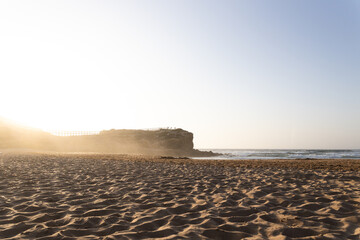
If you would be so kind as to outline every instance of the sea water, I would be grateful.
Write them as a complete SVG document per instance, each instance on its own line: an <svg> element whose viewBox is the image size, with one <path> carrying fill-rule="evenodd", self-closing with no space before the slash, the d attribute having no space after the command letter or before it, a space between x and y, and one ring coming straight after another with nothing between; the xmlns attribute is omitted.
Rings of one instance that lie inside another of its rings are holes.
<svg viewBox="0 0 360 240"><path fill-rule="evenodd" d="M201 150L211 151L215 153L219 153L223 155L213 157L195 158L198 159L334 159L332 158L341 159L360 159L360 150L325 150L317 149L319 150L304 149L298 150L300 149L284 149L278 150L270 149L272 150L262 149L206 149Z"/></svg>

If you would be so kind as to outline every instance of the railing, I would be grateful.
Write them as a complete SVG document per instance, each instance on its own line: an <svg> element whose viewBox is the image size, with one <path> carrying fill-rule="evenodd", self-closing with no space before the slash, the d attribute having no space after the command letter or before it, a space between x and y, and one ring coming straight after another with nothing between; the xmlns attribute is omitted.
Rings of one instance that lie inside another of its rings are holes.
<svg viewBox="0 0 360 240"><path fill-rule="evenodd" d="M62 131L56 130L58 131L49 131L52 135L59 136L82 136L93 135L97 135L101 132L99 131Z"/></svg>
<svg viewBox="0 0 360 240"><path fill-rule="evenodd" d="M100 131L71 131L53 130L49 130L51 131L46 131L53 135L58 136L82 136L95 135L99 135L100 133ZM148 128L138 129L136 130L154 131L160 130L163 129L170 130L174 130L178 128L172 127L167 127L165 128ZM135 130L133 129L127 129L130 130Z"/></svg>

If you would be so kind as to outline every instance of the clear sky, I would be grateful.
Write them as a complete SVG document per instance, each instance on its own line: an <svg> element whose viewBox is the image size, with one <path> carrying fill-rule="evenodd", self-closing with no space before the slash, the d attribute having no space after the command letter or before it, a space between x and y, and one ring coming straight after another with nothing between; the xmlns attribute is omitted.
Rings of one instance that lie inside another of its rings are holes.
<svg viewBox="0 0 360 240"><path fill-rule="evenodd" d="M0 115L26 125L47 130L90 130L135 128L178 127L194 132L196 148L360 148L360 1L355 0L253 1L169 0L117 1L104 0L34 1L1 0L0 5Z"/></svg>

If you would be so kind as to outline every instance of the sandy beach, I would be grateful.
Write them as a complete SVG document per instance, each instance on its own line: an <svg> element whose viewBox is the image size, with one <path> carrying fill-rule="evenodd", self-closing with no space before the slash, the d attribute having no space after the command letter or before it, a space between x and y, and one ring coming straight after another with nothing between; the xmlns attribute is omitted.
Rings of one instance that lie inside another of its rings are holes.
<svg viewBox="0 0 360 240"><path fill-rule="evenodd" d="M122 155L80 154L4 153L0 155L0 239L202 239L360 239L360 160L256 160L222 161L198 160Z"/></svg>

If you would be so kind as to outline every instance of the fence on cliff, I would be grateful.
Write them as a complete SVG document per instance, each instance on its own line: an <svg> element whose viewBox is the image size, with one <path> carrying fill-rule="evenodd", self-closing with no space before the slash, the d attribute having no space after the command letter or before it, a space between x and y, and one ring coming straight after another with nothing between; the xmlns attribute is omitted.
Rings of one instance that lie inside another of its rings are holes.
<svg viewBox="0 0 360 240"><path fill-rule="evenodd" d="M82 136L97 135L101 132L99 131L68 131L56 130L54 131L49 131L52 135L59 136Z"/></svg>
<svg viewBox="0 0 360 240"><path fill-rule="evenodd" d="M100 133L100 131L72 131L54 130L49 130L51 131L46 131L53 135L58 136L84 136L95 135L99 135ZM137 130L152 131L156 131L164 129L165 130L175 130L179 128L174 127L170 127L162 128L158 127L160 128L148 128L136 129ZM133 129L125 129L126 130L135 130ZM120 129L120 130L124 130L124 129Z"/></svg>

